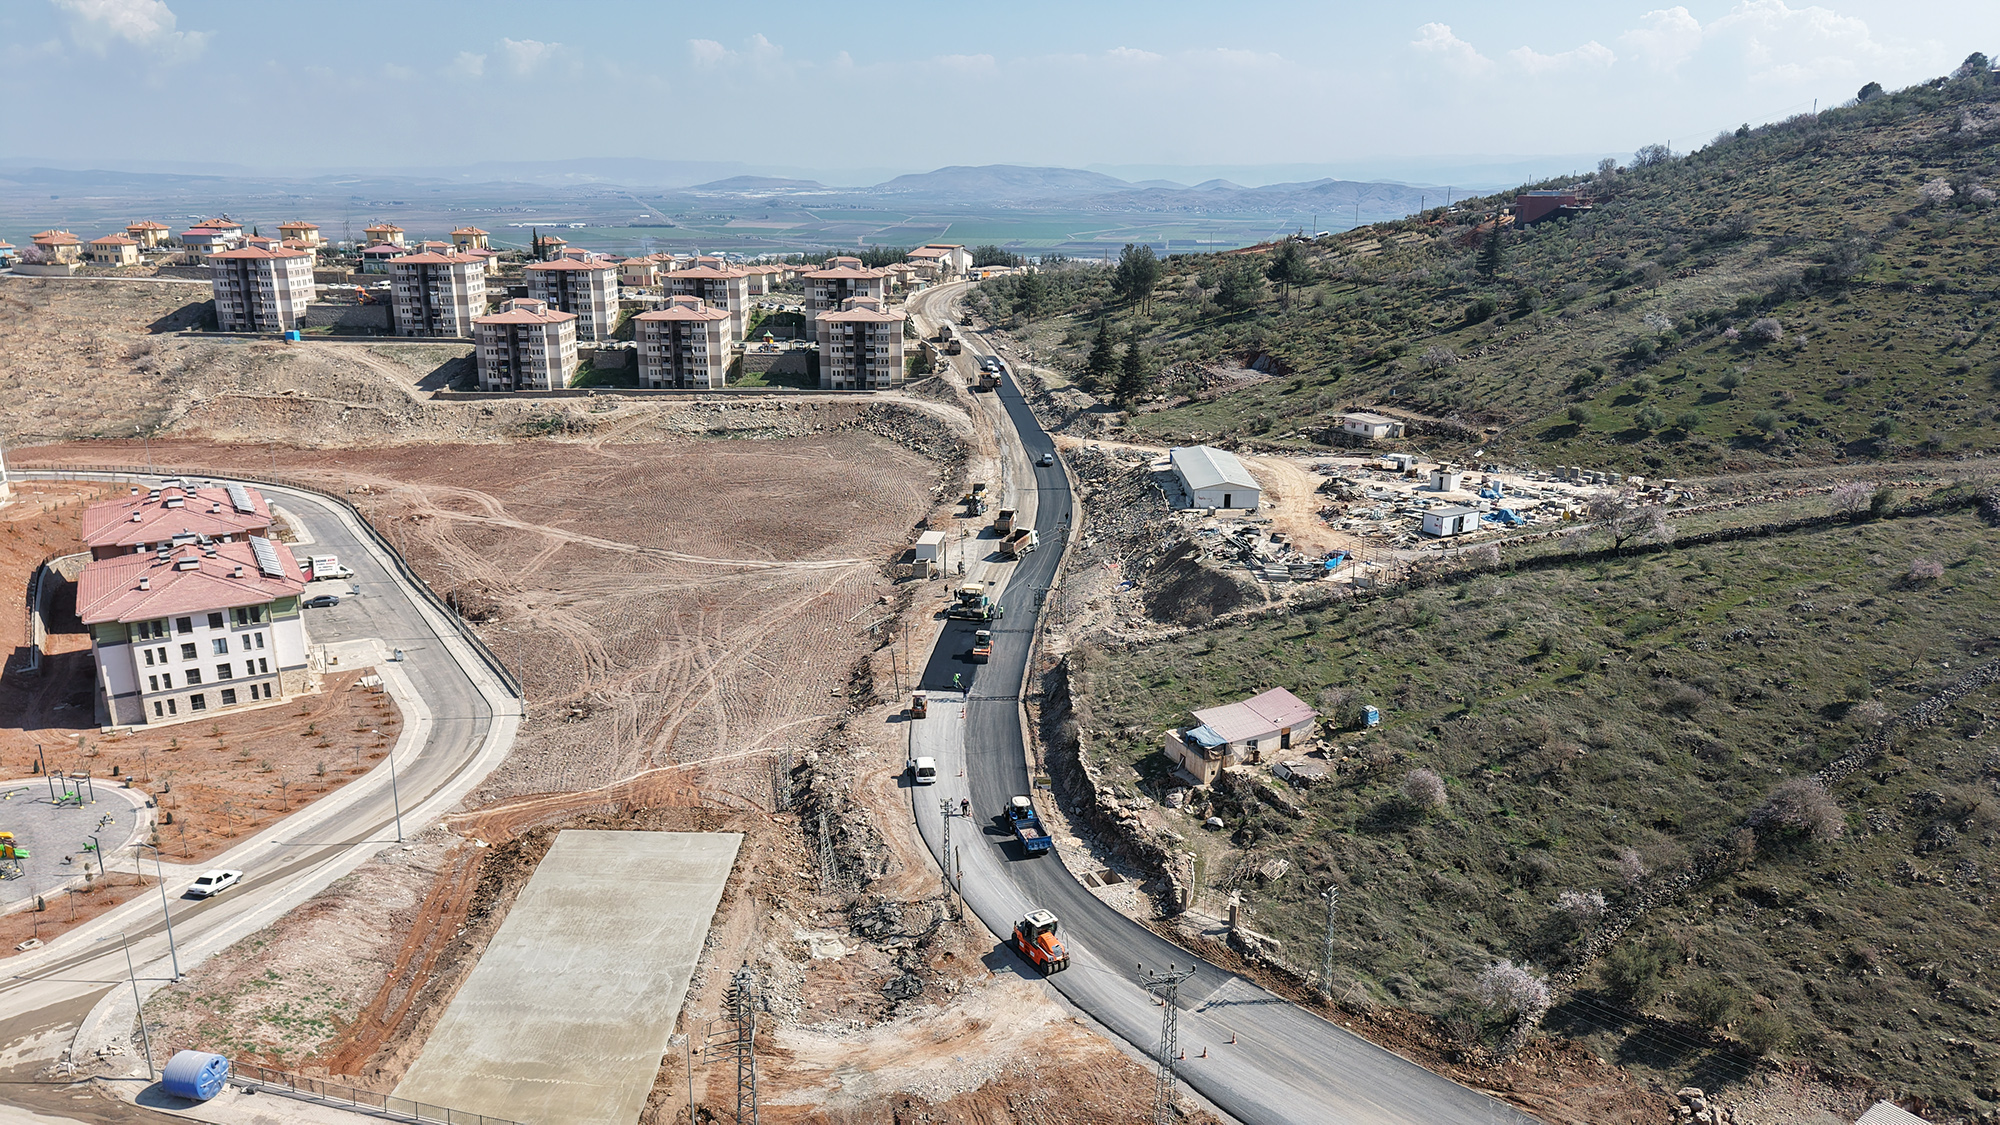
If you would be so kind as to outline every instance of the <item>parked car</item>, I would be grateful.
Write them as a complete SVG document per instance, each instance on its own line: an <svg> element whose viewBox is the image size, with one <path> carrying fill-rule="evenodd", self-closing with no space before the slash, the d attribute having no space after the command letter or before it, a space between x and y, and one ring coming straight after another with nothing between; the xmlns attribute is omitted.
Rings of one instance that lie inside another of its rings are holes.
<svg viewBox="0 0 2000 1125"><path fill-rule="evenodd" d="M206 898L219 894L240 882L244 872L224 869L216 869L198 876L186 893L189 897Z"/></svg>
<svg viewBox="0 0 2000 1125"><path fill-rule="evenodd" d="M330 594L322 594L304 600L302 605L307 608L330 608L340 604L340 597Z"/></svg>

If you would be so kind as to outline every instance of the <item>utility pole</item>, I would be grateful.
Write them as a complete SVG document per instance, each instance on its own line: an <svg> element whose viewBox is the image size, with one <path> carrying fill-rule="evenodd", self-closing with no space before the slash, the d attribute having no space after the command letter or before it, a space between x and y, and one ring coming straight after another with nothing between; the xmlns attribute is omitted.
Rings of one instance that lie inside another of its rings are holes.
<svg viewBox="0 0 2000 1125"><path fill-rule="evenodd" d="M943 830L940 861L942 884L948 910L952 911L955 917L961 916L957 911L952 874L952 820L956 814L952 807L952 801L948 798L941 798L941 807Z"/></svg>
<svg viewBox="0 0 2000 1125"><path fill-rule="evenodd" d="M1153 1112L1153 1125L1171 1125L1175 1118L1175 1095L1177 1091L1177 1078L1175 1066L1179 1052L1177 1030L1177 995L1179 986L1195 974L1195 969L1179 970L1171 963L1167 971L1143 971L1142 981L1146 987L1163 1001L1163 1018Z"/></svg>
<svg viewBox="0 0 2000 1125"><path fill-rule="evenodd" d="M758 1118L754 1048L755 1010L757 1000L755 974L746 961L733 977L726 999L735 1035L726 1050L735 1057L737 1069L737 1096L736 1125L756 1125Z"/></svg>
<svg viewBox="0 0 2000 1125"><path fill-rule="evenodd" d="M1332 1002L1332 978L1334 962L1334 927L1339 894L1337 887L1330 887L1321 894L1327 903L1326 925L1322 940L1320 992L1323 1001L1330 1006Z"/></svg>
<svg viewBox="0 0 2000 1125"><path fill-rule="evenodd" d="M128 978L133 992L144 1052L148 1068L148 1083L154 1082L156 1075L152 1053L150 1049L150 1038L146 1026L140 994L136 984L136 975L129 949L129 941L126 935L120 932L121 943L128 965Z"/></svg>

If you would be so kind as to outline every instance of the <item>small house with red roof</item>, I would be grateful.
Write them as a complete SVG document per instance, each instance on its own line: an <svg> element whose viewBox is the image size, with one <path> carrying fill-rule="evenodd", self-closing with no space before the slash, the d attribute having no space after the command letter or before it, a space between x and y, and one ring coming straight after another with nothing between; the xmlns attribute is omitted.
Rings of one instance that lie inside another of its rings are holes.
<svg viewBox="0 0 2000 1125"><path fill-rule="evenodd" d="M125 229L126 234L138 242L142 250L158 249L170 238L172 228L165 224L150 220L142 220L129 223Z"/></svg>

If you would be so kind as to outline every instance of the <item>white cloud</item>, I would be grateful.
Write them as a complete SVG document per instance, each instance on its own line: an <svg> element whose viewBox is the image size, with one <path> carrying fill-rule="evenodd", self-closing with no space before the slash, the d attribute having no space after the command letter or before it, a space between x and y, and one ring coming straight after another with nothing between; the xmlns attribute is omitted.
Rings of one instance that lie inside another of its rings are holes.
<svg viewBox="0 0 2000 1125"><path fill-rule="evenodd" d="M202 52L212 32L184 32L176 29L177 17L163 0L53 0L57 8L70 16L73 36L78 44L100 54L114 41L123 41L169 57L190 57Z"/></svg>
<svg viewBox="0 0 2000 1125"><path fill-rule="evenodd" d="M1105 53L1107 60L1116 63L1154 64L1164 61L1164 56L1140 49L1121 47L1111 49Z"/></svg>
<svg viewBox="0 0 2000 1125"><path fill-rule="evenodd" d="M1701 47L1703 28L1685 7L1676 7L1651 11L1641 18L1645 25L1625 33L1618 39L1655 70L1670 71L1678 67Z"/></svg>
<svg viewBox="0 0 2000 1125"><path fill-rule="evenodd" d="M528 76L553 58L562 48L562 44L532 40L517 40L502 37L499 48L506 59L509 70L516 76Z"/></svg>
<svg viewBox="0 0 2000 1125"><path fill-rule="evenodd" d="M697 65L711 66L722 62L730 56L731 52L717 41L706 39L694 39L689 41L690 55Z"/></svg>
<svg viewBox="0 0 2000 1125"><path fill-rule="evenodd" d="M1553 54L1543 54L1525 46L1509 51L1507 56L1525 71L1536 74L1580 68L1608 68L1616 62L1616 54L1594 40L1570 50Z"/></svg>
<svg viewBox="0 0 2000 1125"><path fill-rule="evenodd" d="M483 75L487 55L468 51L458 53L452 64L452 70L463 77L476 78Z"/></svg>
<svg viewBox="0 0 2000 1125"><path fill-rule="evenodd" d="M1481 54L1469 43L1455 36L1448 25L1434 22L1423 25L1418 30L1419 38L1412 41L1411 46L1419 50L1439 55L1446 60L1448 66L1464 74L1481 74L1493 69L1493 62Z"/></svg>

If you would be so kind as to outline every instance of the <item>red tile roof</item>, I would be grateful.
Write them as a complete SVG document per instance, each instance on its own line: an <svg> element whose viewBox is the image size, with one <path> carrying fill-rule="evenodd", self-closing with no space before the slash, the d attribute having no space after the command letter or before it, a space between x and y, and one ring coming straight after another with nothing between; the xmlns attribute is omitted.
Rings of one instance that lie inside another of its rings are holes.
<svg viewBox="0 0 2000 1125"><path fill-rule="evenodd" d="M315 230L320 229L317 224L300 221L291 221L278 224L281 230L288 229L310 229Z"/></svg>
<svg viewBox="0 0 2000 1125"><path fill-rule="evenodd" d="M1311 720L1317 714L1312 708L1285 689L1274 688L1245 701L1192 711L1192 715L1196 721L1207 725L1230 743L1250 738L1262 738Z"/></svg>
<svg viewBox="0 0 2000 1125"><path fill-rule="evenodd" d="M111 235L91 240L90 245L95 246L138 245L138 240L122 235Z"/></svg>
<svg viewBox="0 0 2000 1125"><path fill-rule="evenodd" d="M394 232L401 233L403 229L392 224L383 223L364 228L364 233L383 232Z"/></svg>
<svg viewBox="0 0 2000 1125"><path fill-rule="evenodd" d="M838 268L815 270L805 274L805 278L820 279L879 279L887 275L879 270L839 267Z"/></svg>
<svg viewBox="0 0 2000 1125"><path fill-rule="evenodd" d="M531 263L524 267L526 270L547 271L578 270L616 270L616 264L607 261L591 260L590 261L565 258L551 261Z"/></svg>
<svg viewBox="0 0 2000 1125"><path fill-rule="evenodd" d="M734 268L720 269L704 266L698 266L671 272L674 279L731 279L748 277L744 271Z"/></svg>
<svg viewBox="0 0 2000 1125"><path fill-rule="evenodd" d="M127 231L140 230L171 230L168 225L150 220L134 221L126 227Z"/></svg>
<svg viewBox="0 0 2000 1125"><path fill-rule="evenodd" d="M208 549L193 544L172 550L165 559L153 552L95 560L85 567L78 581L77 612L83 623L132 622L266 604L278 598L303 593L306 583L287 545L270 540L283 574L275 578L261 573L250 541L212 544Z"/></svg>
<svg viewBox="0 0 2000 1125"><path fill-rule="evenodd" d="M273 520L266 500L257 489L244 489L253 511L238 513L226 488L169 486L159 489L159 499L152 499L149 493L97 503L86 509L82 517L82 537L86 546L127 548L169 540L177 535L235 536L265 532Z"/></svg>
<svg viewBox="0 0 2000 1125"><path fill-rule="evenodd" d="M388 243L378 243L367 247L360 252L364 255L379 255L399 256L408 252L406 247Z"/></svg>
<svg viewBox="0 0 2000 1125"><path fill-rule="evenodd" d="M81 245L80 241L69 232L52 230L39 233L32 237L36 245L49 246Z"/></svg>
<svg viewBox="0 0 2000 1125"><path fill-rule="evenodd" d="M256 260L306 258L310 256L306 251L282 248L270 249L260 246L246 246L236 249L223 251L210 255L210 260Z"/></svg>
<svg viewBox="0 0 2000 1125"><path fill-rule="evenodd" d="M466 234L475 235L486 235L491 233L482 229L470 226L457 229L450 232L454 235Z"/></svg>
<svg viewBox="0 0 2000 1125"><path fill-rule="evenodd" d="M674 303L666 307L637 314L636 320L652 322L677 321L715 321L731 319L731 314L725 309L703 306L696 298L677 298Z"/></svg>
<svg viewBox="0 0 2000 1125"><path fill-rule="evenodd" d="M394 265L440 264L459 265L476 263L480 260L467 255L457 253L428 251L421 253L408 253L393 259Z"/></svg>

